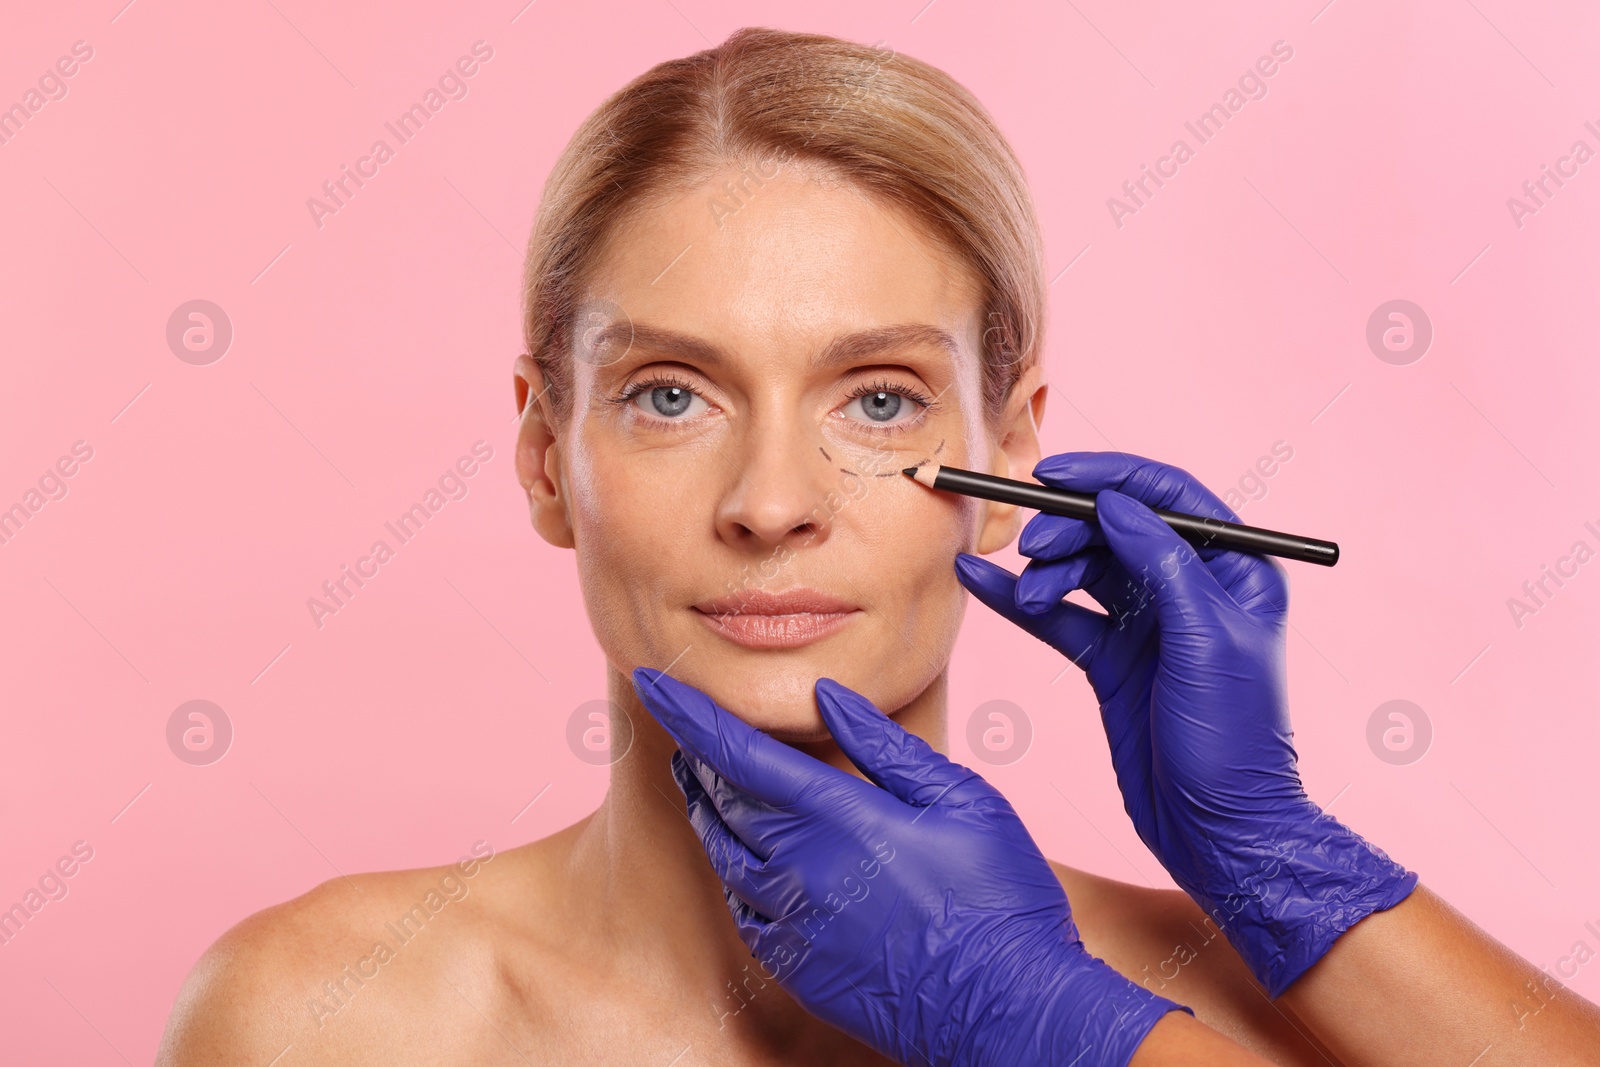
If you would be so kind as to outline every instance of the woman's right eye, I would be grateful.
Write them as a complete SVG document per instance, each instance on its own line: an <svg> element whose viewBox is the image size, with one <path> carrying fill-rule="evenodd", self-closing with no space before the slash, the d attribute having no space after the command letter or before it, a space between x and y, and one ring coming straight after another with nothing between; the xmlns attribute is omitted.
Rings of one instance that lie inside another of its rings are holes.
<svg viewBox="0 0 1600 1067"><path fill-rule="evenodd" d="M684 421L681 417L691 410L696 401L702 406L695 413L709 406L704 399L685 386L667 383L655 384L645 383L631 399L634 405L647 415L670 421Z"/></svg>

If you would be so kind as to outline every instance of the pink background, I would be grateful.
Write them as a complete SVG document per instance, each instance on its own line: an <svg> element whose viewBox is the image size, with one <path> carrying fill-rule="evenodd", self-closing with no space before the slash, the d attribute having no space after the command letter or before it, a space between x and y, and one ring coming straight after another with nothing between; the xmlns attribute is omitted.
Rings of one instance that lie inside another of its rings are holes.
<svg viewBox="0 0 1600 1067"><path fill-rule="evenodd" d="M225 927L342 872L448 863L481 838L503 850L570 824L600 801L607 771L576 759L565 738L571 711L604 693L569 557L535 537L510 466L520 253L544 177L569 133L604 96L655 62L703 48L744 23L817 30L886 45L943 67L984 100L1024 159L1043 220L1052 288L1046 452L1115 448L1174 462L1223 492L1282 440L1294 449L1243 520L1338 540L1345 556L1333 571L1294 563L1289 670L1307 791L1536 965L1556 965L1600 918L1600 842L1593 823L1600 562L1590 562L1519 628L1506 601L1600 523L1594 322L1600 161L1592 161L1518 228L1505 202L1600 122L1600 14L1581 3L1244 3L1221 15L1187 5L898 3L571 2L360 5L114 1L26 7L0 38L0 107L19 100L76 40L94 48L67 87L0 148L0 508L16 503L80 439L94 454L0 551L6 739L0 747L0 907L18 901L80 839L94 856L0 953L7 1062L148 1063L185 972ZM1010 795L1051 857L1136 883L1170 884L1122 815L1091 693L1057 655L973 604L953 667L952 748ZM1119 229L1105 203L1206 109L1280 39L1295 50L1254 100ZM319 230L305 205L480 38L495 51L452 101ZM494 458L320 630L305 604L481 438ZM164 336L173 309L196 298L221 305L235 332L224 358L201 367L177 359ZM168 716L192 698L219 704L236 732L225 759L194 767L168 750ZM1366 346L1367 317L1396 297L1420 304L1436 333L1421 361L1391 366ZM964 739L973 708L1012 700L1033 723L1032 749L1005 767L978 761ZM1392 766L1368 748L1368 717L1391 698L1419 704L1435 734L1423 759ZM1600 964L1568 983L1600 999Z"/></svg>

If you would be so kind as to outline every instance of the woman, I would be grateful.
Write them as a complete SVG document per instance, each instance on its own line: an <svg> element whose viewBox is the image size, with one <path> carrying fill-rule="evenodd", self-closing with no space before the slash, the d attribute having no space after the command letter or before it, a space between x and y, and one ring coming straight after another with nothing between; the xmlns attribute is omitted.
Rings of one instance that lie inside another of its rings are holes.
<svg viewBox="0 0 1600 1067"><path fill-rule="evenodd" d="M759 970L737 933L669 766L676 745L639 703L629 672L645 665L693 684L761 730L839 769L851 768L820 718L812 688L825 675L862 694L936 748L945 746L947 668L967 599L949 564L957 552L991 553L1014 541L1021 523L1015 509L931 494L897 472L927 460L1023 478L1041 457L1036 431L1047 397L1040 361L1044 298L1038 233L1020 167L982 107L944 74L911 59L829 38L746 29L715 49L659 65L613 96L575 134L546 185L526 266L526 355L516 360L517 470L539 536L574 553L591 624L606 657L614 736L633 734L599 810L552 836L460 866L337 878L229 929L195 966L170 1020L159 1063L617 1062L635 1064L888 1063L882 1056L811 1015ZM1130 886L1054 864L1087 949L1127 976L1149 975L1208 923L1185 894ZM1213 937L1162 982L1161 993L1273 1063L1324 1064L1332 1059L1286 1011L1266 999L1224 939ZM468 887L401 943L392 924L443 885Z"/></svg>

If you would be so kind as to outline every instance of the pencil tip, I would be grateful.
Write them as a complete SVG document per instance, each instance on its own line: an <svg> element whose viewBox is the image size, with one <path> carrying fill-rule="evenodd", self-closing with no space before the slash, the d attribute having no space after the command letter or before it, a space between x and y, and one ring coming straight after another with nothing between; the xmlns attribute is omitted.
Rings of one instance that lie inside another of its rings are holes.
<svg viewBox="0 0 1600 1067"><path fill-rule="evenodd" d="M916 467L903 468L902 473L908 476L915 477L919 468Z"/></svg>

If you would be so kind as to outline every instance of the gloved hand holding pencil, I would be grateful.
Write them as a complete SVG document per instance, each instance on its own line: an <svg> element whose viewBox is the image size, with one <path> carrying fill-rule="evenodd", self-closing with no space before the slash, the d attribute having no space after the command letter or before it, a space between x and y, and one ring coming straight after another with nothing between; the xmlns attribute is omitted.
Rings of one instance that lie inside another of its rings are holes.
<svg viewBox="0 0 1600 1067"><path fill-rule="evenodd" d="M957 555L957 577L979 600L1062 653L1084 671L1098 700L1124 805L1140 836L1178 884L1216 921L1271 996L1277 997L1359 919L1404 900L1418 878L1309 800L1299 778L1285 691L1284 650L1288 590L1281 564L1256 554L1190 546L1150 510L1155 507L1239 521L1223 502L1183 470L1121 453L1076 452L1047 457L1032 472L1044 484L1096 494L1097 522L1039 513L1023 528L1018 551L1032 559L1019 577L974 555ZM1085 589L1105 610L1104 614L1062 599L1072 589Z"/></svg>

